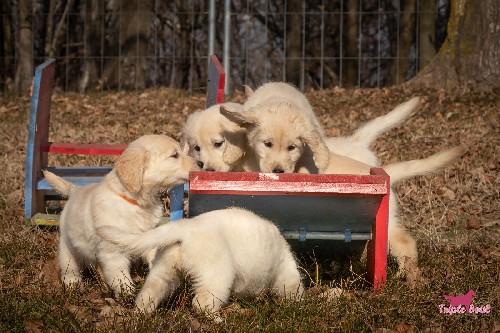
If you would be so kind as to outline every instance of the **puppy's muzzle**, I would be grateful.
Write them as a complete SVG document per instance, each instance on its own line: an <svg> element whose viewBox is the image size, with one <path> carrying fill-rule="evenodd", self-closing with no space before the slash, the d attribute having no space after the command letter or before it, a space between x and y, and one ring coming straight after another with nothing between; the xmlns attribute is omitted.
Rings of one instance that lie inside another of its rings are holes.
<svg viewBox="0 0 500 333"><path fill-rule="evenodd" d="M271 171L274 173L284 173L284 169L280 168L275 168Z"/></svg>

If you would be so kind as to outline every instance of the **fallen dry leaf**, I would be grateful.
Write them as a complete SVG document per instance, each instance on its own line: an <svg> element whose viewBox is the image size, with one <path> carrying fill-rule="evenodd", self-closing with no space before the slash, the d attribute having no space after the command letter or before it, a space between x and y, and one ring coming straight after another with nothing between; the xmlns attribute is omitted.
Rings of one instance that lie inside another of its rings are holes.
<svg viewBox="0 0 500 333"><path fill-rule="evenodd" d="M67 310L72 314L80 321L86 323L90 322L93 320L93 316L91 311L87 308L74 305L67 305Z"/></svg>
<svg viewBox="0 0 500 333"><path fill-rule="evenodd" d="M466 229L471 230L477 230L481 228L481 227L480 223L477 220L471 219L469 220L468 220L466 225Z"/></svg>
<svg viewBox="0 0 500 333"><path fill-rule="evenodd" d="M99 313L99 318L109 318L117 316L123 316L126 312L126 308L123 307L119 305L113 305L115 306L108 305L104 305L101 309Z"/></svg>
<svg viewBox="0 0 500 333"><path fill-rule="evenodd" d="M191 331L198 331L201 327L202 326L198 319L194 318L191 318L187 324L187 328Z"/></svg>
<svg viewBox="0 0 500 333"><path fill-rule="evenodd" d="M232 303L227 306L226 306L220 310L220 312L226 314L226 315L232 313L238 313L243 315L247 317L249 317L253 315L252 311L249 309L243 308L240 304L236 302L232 302Z"/></svg>
<svg viewBox="0 0 500 333"><path fill-rule="evenodd" d="M416 287L421 284L425 282L425 278L423 277L419 268L416 262L412 259L408 257L405 257L404 268L404 277L409 286L414 287Z"/></svg>
<svg viewBox="0 0 500 333"><path fill-rule="evenodd" d="M411 333L415 330L415 326L416 325L404 322L403 322L396 324L394 328L397 333Z"/></svg>
<svg viewBox="0 0 500 333"><path fill-rule="evenodd" d="M43 331L43 322L40 320L26 320L24 324L24 332L27 333L42 333Z"/></svg>
<svg viewBox="0 0 500 333"><path fill-rule="evenodd" d="M54 257L45 262L40 273L40 277L46 282L55 285L60 285L59 273L60 271L59 265L59 261L57 257Z"/></svg>
<svg viewBox="0 0 500 333"><path fill-rule="evenodd" d="M396 331L386 328L378 328L373 331L376 333L392 333L396 332Z"/></svg>
<svg viewBox="0 0 500 333"><path fill-rule="evenodd" d="M496 333L500 332L500 325L496 319L490 331L490 333Z"/></svg>
<svg viewBox="0 0 500 333"><path fill-rule="evenodd" d="M486 222L481 224L482 227L487 228L498 225L500 225L500 221L498 220L493 220L495 221Z"/></svg>

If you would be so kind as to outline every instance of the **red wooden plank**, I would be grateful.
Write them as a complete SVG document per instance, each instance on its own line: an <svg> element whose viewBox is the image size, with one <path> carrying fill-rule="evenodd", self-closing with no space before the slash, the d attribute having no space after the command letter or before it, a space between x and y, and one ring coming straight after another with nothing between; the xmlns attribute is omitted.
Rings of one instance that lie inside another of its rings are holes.
<svg viewBox="0 0 500 333"><path fill-rule="evenodd" d="M370 184L382 184L386 187L386 181L388 176L385 172L379 175L356 175L334 174L308 174L286 173L273 173L251 172L191 172L190 176L190 180L201 181L242 181L246 182L259 181L286 182L294 182L298 183L302 182L321 183L347 183Z"/></svg>
<svg viewBox="0 0 500 333"><path fill-rule="evenodd" d="M388 192L382 199L376 217L375 223L373 224L372 231L373 239L369 241L367 257L367 266L368 280L373 284L374 290L382 290L386 282L387 272L388 234L389 200L390 195ZM390 188L390 181L388 177L387 182L387 187Z"/></svg>
<svg viewBox="0 0 500 333"><path fill-rule="evenodd" d="M225 73L222 66L219 61L217 57L215 55L211 55L211 59L214 64L217 71L219 75L218 87L218 91L216 100L216 104L220 104L223 103L224 99L225 78Z"/></svg>
<svg viewBox="0 0 500 333"><path fill-rule="evenodd" d="M208 80L207 91L206 108L216 104L220 104L224 102L225 73L216 55L211 55L209 60L208 69Z"/></svg>
<svg viewBox="0 0 500 333"><path fill-rule="evenodd" d="M388 175L356 175L308 174L285 174L250 172L192 172L190 175L190 193L197 194L232 194L255 195L281 195L285 194L298 195L321 195L330 194L335 195L339 194L346 195L383 195L389 193L389 188L387 184Z"/></svg>
<svg viewBox="0 0 500 333"><path fill-rule="evenodd" d="M81 144L65 143L49 142L41 145L41 150L44 152L48 152L62 154L69 154L92 155L119 155L126 149L127 145L125 144Z"/></svg>
<svg viewBox="0 0 500 333"><path fill-rule="evenodd" d="M295 182L273 181L219 181L190 179L190 194L231 194L254 195L315 195L319 196L328 195L337 195L341 194L346 195L382 195L388 192L385 184L369 184L346 182Z"/></svg>

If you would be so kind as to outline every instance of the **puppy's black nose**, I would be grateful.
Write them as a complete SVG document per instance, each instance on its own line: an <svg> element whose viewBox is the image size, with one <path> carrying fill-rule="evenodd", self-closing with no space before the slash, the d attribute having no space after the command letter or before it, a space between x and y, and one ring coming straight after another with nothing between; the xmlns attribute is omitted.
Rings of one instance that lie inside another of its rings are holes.
<svg viewBox="0 0 500 333"><path fill-rule="evenodd" d="M273 171L273 173L284 173L284 170L281 168L274 168Z"/></svg>
<svg viewBox="0 0 500 333"><path fill-rule="evenodd" d="M203 171L207 171L212 172L216 170L213 168L207 168Z"/></svg>
<svg viewBox="0 0 500 333"><path fill-rule="evenodd" d="M201 169L203 168L204 164L202 161L198 161L197 164Z"/></svg>

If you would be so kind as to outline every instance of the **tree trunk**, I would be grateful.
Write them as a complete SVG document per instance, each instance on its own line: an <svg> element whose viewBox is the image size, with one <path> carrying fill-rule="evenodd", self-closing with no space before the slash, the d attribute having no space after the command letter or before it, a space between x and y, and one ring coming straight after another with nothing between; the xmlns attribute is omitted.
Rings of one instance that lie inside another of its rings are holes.
<svg viewBox="0 0 500 333"><path fill-rule="evenodd" d="M19 62L16 73L15 84L17 91L22 94L28 91L32 81L34 73L33 59L32 38L32 0L19 0L19 42L18 46L19 54Z"/></svg>
<svg viewBox="0 0 500 333"><path fill-rule="evenodd" d="M112 60L106 63L106 67L103 74L103 81L106 86L110 88L129 89L144 89L145 85L146 55L147 56L150 27L152 16L152 0L137 0L135 1L126 1L113 3L115 7L111 10L117 11L119 30L119 48L121 52L119 60Z"/></svg>
<svg viewBox="0 0 500 333"><path fill-rule="evenodd" d="M51 45L53 38L53 31L54 17L55 9L56 5L55 0L50 0L49 3L48 12L46 22L45 46L45 48L44 46L45 52L46 56L47 55L51 54Z"/></svg>
<svg viewBox="0 0 500 333"><path fill-rule="evenodd" d="M399 41L397 47L398 49L397 56L392 66L391 77L392 84L397 84L405 82L410 65L410 51L413 38L415 24L415 9L416 7L415 0L407 0L405 1L401 1L400 5L403 5L402 11L400 7L399 32Z"/></svg>
<svg viewBox="0 0 500 333"><path fill-rule="evenodd" d="M448 35L438 54L430 62L409 84L419 87L429 87L448 90L453 90L457 88L479 90L487 90L498 89L500 85L500 0L490 0L478 1L472 0L453 0L451 4L451 13L448 25Z"/></svg>
<svg viewBox="0 0 500 333"><path fill-rule="evenodd" d="M434 56L436 52L435 46L435 33L436 27L435 23L436 19L436 0L419 0L419 22L418 27L419 31L418 52L418 68L424 68Z"/></svg>
<svg viewBox="0 0 500 333"><path fill-rule="evenodd" d="M344 86L349 87L356 86L358 83L358 67L359 50L358 46L359 30L359 21L358 23L359 15L358 0L348 0L347 3L347 23L346 21L347 30L343 44L345 47L345 58L348 59L344 62L345 74L345 80L341 77L340 79ZM344 36L340 37L344 39Z"/></svg>
<svg viewBox="0 0 500 333"><path fill-rule="evenodd" d="M10 70L14 67L14 62L11 60L14 59L15 51L13 46L15 39L12 33L13 21L12 17L8 15L0 15L0 54L2 70L0 73L0 92L3 90L13 90L12 83L13 74ZM12 5L11 1L7 0L0 3L0 10L4 13L12 13Z"/></svg>
<svg viewBox="0 0 500 333"><path fill-rule="evenodd" d="M82 8L82 14L84 25L84 47L83 51L84 61L82 75L79 82L79 91L83 93L93 84L97 83L97 72L96 61L93 56L96 55L102 55L102 53L97 51L100 47L101 41L100 30L105 28L101 25L102 19L99 15L100 1L94 0L87 0Z"/></svg>
<svg viewBox="0 0 500 333"><path fill-rule="evenodd" d="M301 15L297 14L302 11L302 0L289 0L287 4L286 13L286 68L286 81L293 84L297 87L300 87L301 79L301 60L300 60L302 52L302 36L301 32L302 28L302 22Z"/></svg>

